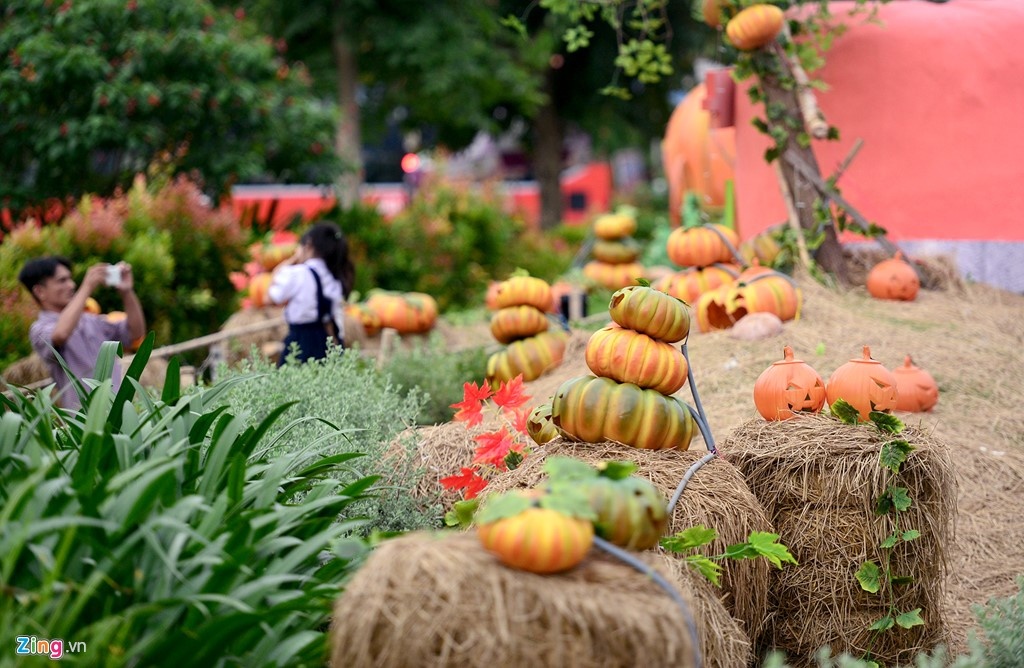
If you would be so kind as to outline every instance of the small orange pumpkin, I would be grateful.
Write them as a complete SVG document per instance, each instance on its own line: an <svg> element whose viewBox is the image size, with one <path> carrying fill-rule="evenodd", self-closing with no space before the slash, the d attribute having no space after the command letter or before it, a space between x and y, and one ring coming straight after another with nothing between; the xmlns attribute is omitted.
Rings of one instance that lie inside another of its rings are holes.
<svg viewBox="0 0 1024 668"><path fill-rule="evenodd" d="M725 263L717 263L701 268L692 268L672 274L656 282L653 287L685 301L689 304L695 304L701 295L723 285L732 283L740 273L737 265Z"/></svg>
<svg viewBox="0 0 1024 668"><path fill-rule="evenodd" d="M606 289L615 290L628 286L637 284L637 279L643 277L645 270L641 264L635 262L619 264L613 264L592 260L584 265L582 271L585 276Z"/></svg>
<svg viewBox="0 0 1024 668"><path fill-rule="evenodd" d="M894 257L882 261L875 265L868 274L866 288L873 297L880 299L911 301L915 299L920 287L920 280L914 268L904 260L901 252L897 252Z"/></svg>
<svg viewBox="0 0 1024 668"><path fill-rule="evenodd" d="M861 359L853 359L837 368L829 379L826 385L826 398L830 405L839 399L844 400L859 411L862 420L868 421L870 411L890 412L897 407L897 388L895 376L879 362L871 358L870 348L864 345Z"/></svg>
<svg viewBox="0 0 1024 668"><path fill-rule="evenodd" d="M100 314L102 311L100 306L98 302L92 297L88 297L85 302L84 311L93 314Z"/></svg>
<svg viewBox="0 0 1024 668"><path fill-rule="evenodd" d="M432 329L437 319L438 309L436 301L428 294L416 292L394 292L382 290L373 290L366 301L366 307L375 313L379 319L382 328L391 328L402 334L425 333Z"/></svg>
<svg viewBox="0 0 1024 668"><path fill-rule="evenodd" d="M722 12L722 7L724 0L702 0L702 15L706 24L713 28L717 28L721 26Z"/></svg>
<svg viewBox="0 0 1024 668"><path fill-rule="evenodd" d="M477 535L484 548L493 554L505 565L534 573L543 574L562 572L575 566L581 562L593 543L593 525L590 520L571 516L550 508L530 506L517 514L477 525Z"/></svg>
<svg viewBox="0 0 1024 668"><path fill-rule="evenodd" d="M707 224L689 228L676 228L670 233L666 243L667 255L672 262L682 267L704 267L721 262L732 262L734 258L733 250L739 242L736 232L730 228L720 224Z"/></svg>
<svg viewBox="0 0 1024 668"><path fill-rule="evenodd" d="M742 10L729 20L726 26L726 34L730 42L739 50L748 51L759 48L773 41L783 27L784 15L782 9L773 5L763 4L755 4Z"/></svg>
<svg viewBox="0 0 1024 668"><path fill-rule="evenodd" d="M633 262L640 256L642 249L636 240L631 237L625 237L613 240L599 239L594 243L591 254L595 260L611 264L623 264Z"/></svg>
<svg viewBox="0 0 1024 668"><path fill-rule="evenodd" d="M272 281L272 274L268 273L259 273L250 280L248 287L248 294L251 305L255 308L259 308L271 305L269 298L267 293Z"/></svg>
<svg viewBox="0 0 1024 668"><path fill-rule="evenodd" d="M761 373L754 385L753 395L755 405L759 413L767 420L785 420L796 416L796 412L818 413L823 407L826 396L825 385L821 377L811 366L799 359L795 359L791 346L784 346L784 359L773 363Z"/></svg>
<svg viewBox="0 0 1024 668"><path fill-rule="evenodd" d="M897 397L896 410L911 412L928 412L938 403L939 393L938 385L930 373L914 365L910 355L906 355L903 366L895 368L893 372L896 379L897 391Z"/></svg>

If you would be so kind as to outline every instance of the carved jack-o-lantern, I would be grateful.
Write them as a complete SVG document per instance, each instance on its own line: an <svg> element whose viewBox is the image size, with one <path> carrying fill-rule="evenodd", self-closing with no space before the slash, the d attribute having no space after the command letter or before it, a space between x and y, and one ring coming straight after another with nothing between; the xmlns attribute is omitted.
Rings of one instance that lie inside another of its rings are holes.
<svg viewBox="0 0 1024 668"><path fill-rule="evenodd" d="M939 393L938 386L935 380L929 372L914 365L910 355L906 355L903 367L896 367L893 371L896 381L898 394L897 399L896 410L911 412L928 412L938 403Z"/></svg>
<svg viewBox="0 0 1024 668"><path fill-rule="evenodd" d="M861 420L868 421L870 411L890 412L896 407L897 399L896 377L878 361L871 359L870 348L864 345L861 359L853 359L837 368L829 379L826 385L826 397L830 405L839 399L843 399L859 411Z"/></svg>
<svg viewBox="0 0 1024 668"><path fill-rule="evenodd" d="M794 417L796 412L819 412L824 405L826 392L824 383L821 377L812 367L801 360L795 359L792 348L784 346L784 360L774 362L760 375L755 383L753 392L755 405L760 414L767 420L784 420Z"/></svg>

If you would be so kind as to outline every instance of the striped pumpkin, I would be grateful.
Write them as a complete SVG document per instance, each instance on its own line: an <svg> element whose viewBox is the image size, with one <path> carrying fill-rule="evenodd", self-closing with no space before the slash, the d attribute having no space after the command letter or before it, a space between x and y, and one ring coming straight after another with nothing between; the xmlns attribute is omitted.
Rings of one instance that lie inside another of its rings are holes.
<svg viewBox="0 0 1024 668"><path fill-rule="evenodd" d="M490 330L495 339L504 344L535 335L547 330L550 322L544 312L531 305L519 305L501 308L493 314L490 321Z"/></svg>
<svg viewBox="0 0 1024 668"><path fill-rule="evenodd" d="M733 283L739 274L739 267L733 264L721 263L717 263L699 269L693 268L667 276L655 283L654 287L690 304L695 304L701 295L722 285Z"/></svg>
<svg viewBox="0 0 1024 668"><path fill-rule="evenodd" d="M502 382L506 382L522 374L524 382L534 380L561 363L564 354L567 338L562 331L546 331L531 337L512 342L503 350L490 355L487 364L486 379L496 390Z"/></svg>
<svg viewBox="0 0 1024 668"><path fill-rule="evenodd" d="M424 333L432 329L437 319L438 309L436 301L429 294L414 292L395 292L380 290L371 291L365 306L376 314L380 321L382 328L391 328L400 333Z"/></svg>
<svg viewBox="0 0 1024 668"><path fill-rule="evenodd" d="M585 360L588 366L595 374L623 383L632 383L644 389L651 389L666 395L674 394L686 383L688 365L681 351L669 344L652 338L642 333L615 325L611 325L594 332L589 339L585 351Z"/></svg>
<svg viewBox="0 0 1024 668"><path fill-rule="evenodd" d="M734 250L739 242L736 232L726 226L715 224L707 224L689 228L676 228L669 235L666 248L669 259L674 263L682 267L705 267L715 263L735 261Z"/></svg>
<svg viewBox="0 0 1024 668"><path fill-rule="evenodd" d="M527 419L526 425L528 434L538 444L543 444L549 442L559 435L558 431L555 427L551 419L551 403L545 403L537 406L533 409Z"/></svg>
<svg viewBox="0 0 1024 668"><path fill-rule="evenodd" d="M494 304L497 309L520 305L528 305L533 306L542 311L546 311L552 302L551 289L550 285L542 279L529 276L515 276L502 282L497 289L494 299Z"/></svg>
<svg viewBox="0 0 1024 668"><path fill-rule="evenodd" d="M637 227L636 220L631 216L623 214L615 214L612 213L599 216L594 222L594 233L599 239L610 240L617 239L635 234Z"/></svg>
<svg viewBox="0 0 1024 668"><path fill-rule="evenodd" d="M688 335L690 327L690 316L687 306L678 299L650 286L640 285L621 288L613 294L609 306L609 312L612 320L622 327L634 330L655 339L669 343L674 343L682 340Z"/></svg>
<svg viewBox="0 0 1024 668"><path fill-rule="evenodd" d="M784 14L782 9L773 5L763 4L756 4L742 10L729 20L726 26L726 34L730 42L739 50L748 51L759 48L773 41L782 28L784 21Z"/></svg>
<svg viewBox="0 0 1024 668"><path fill-rule="evenodd" d="M696 424L683 401L630 383L619 383L609 378L586 375L570 379L560 385L552 399L552 420L556 427L569 437L583 442L596 443L612 441L643 449L688 449Z"/></svg>
<svg viewBox="0 0 1024 668"><path fill-rule="evenodd" d="M600 239L595 242L591 254L595 260L611 264L622 264L634 262L641 255L641 248L637 241L631 237L624 237L614 240L606 240Z"/></svg>
<svg viewBox="0 0 1024 668"><path fill-rule="evenodd" d="M539 574L556 573L570 569L581 562L593 543L593 524L588 520L576 518L548 508L531 507L515 515L477 526L478 538L485 549L493 554L503 563L511 567Z"/></svg>

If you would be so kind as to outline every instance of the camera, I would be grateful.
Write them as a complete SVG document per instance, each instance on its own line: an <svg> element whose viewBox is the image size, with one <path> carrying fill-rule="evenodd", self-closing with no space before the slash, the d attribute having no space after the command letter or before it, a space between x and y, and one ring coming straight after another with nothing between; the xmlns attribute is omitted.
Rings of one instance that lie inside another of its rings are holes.
<svg viewBox="0 0 1024 668"><path fill-rule="evenodd" d="M112 287L118 287L121 282L121 278L122 270L120 264L111 264L106 269L105 285Z"/></svg>

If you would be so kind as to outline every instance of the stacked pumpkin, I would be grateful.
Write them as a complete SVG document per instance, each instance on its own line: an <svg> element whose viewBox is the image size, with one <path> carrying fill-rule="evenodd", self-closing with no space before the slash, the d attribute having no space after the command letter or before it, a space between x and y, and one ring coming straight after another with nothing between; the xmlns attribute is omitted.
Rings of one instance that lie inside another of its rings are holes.
<svg viewBox="0 0 1024 668"><path fill-rule="evenodd" d="M642 250L639 244L632 236L636 231L636 219L624 213L612 213L599 216L594 223L594 232L596 239L591 251L593 259L583 266L583 275L611 291L630 285L636 284L636 279L644 275L644 266L636 261Z"/></svg>
<svg viewBox="0 0 1024 668"><path fill-rule="evenodd" d="M666 250L670 261L686 269L661 278L654 283L654 287L690 304L695 304L702 294L734 281L740 273L740 269L735 263L735 248L739 239L733 229L717 224L706 224L687 228L677 228L668 235Z"/></svg>
<svg viewBox="0 0 1024 668"><path fill-rule="evenodd" d="M244 303L247 307L262 308L271 305L267 296L267 292L271 284L273 270L285 260L293 255L298 245L298 236L290 231L285 230L273 232L268 238L249 245L250 260L245 266L245 272L232 272L230 276L231 281L239 291L247 291L247 299Z"/></svg>
<svg viewBox="0 0 1024 668"><path fill-rule="evenodd" d="M366 302L351 309L350 314L360 319L369 334L383 328L390 328L401 334L422 334L430 331L436 323L439 309L434 298L427 294L418 292L402 292L374 289L369 292Z"/></svg>
<svg viewBox="0 0 1024 668"><path fill-rule="evenodd" d="M552 293L550 285L544 280L528 276L515 276L501 283L495 292L494 299L496 310L491 317L490 328L492 334L501 344L506 344L506 348L491 355L487 361L486 380L495 388L521 374L524 381L534 380L561 363L568 337L567 333L557 327L552 328L546 312L552 305Z"/></svg>
<svg viewBox="0 0 1024 668"><path fill-rule="evenodd" d="M613 294L609 308L613 324L594 333L589 339L585 354L586 361L594 375L584 375L567 380L558 387L551 403L551 422L558 433L570 439L594 443L612 441L643 449L688 449L695 427L695 422L686 404L672 396L687 381L688 365L683 353L672 345L685 339L689 332L690 318L686 305L677 299L644 283L640 285L624 287Z"/></svg>
<svg viewBox="0 0 1024 668"><path fill-rule="evenodd" d="M862 356L851 360L837 368L826 383L810 365L795 358L791 347L785 346L783 360L775 362L760 375L754 386L754 402L759 413L767 420L787 420L801 412L816 413L822 410L826 401L830 406L841 399L858 411L860 420L867 421L872 411L890 413L894 410L913 412L929 412L938 401L938 388L933 377L926 371L914 366L909 355L905 359L904 366L893 372L872 357L869 346L863 346Z"/></svg>

